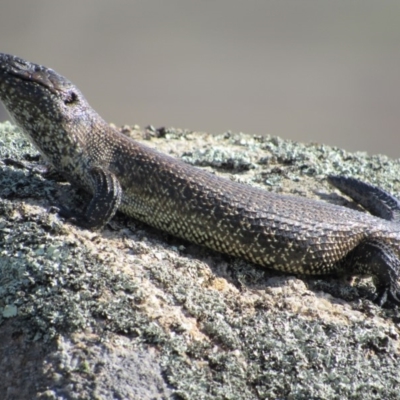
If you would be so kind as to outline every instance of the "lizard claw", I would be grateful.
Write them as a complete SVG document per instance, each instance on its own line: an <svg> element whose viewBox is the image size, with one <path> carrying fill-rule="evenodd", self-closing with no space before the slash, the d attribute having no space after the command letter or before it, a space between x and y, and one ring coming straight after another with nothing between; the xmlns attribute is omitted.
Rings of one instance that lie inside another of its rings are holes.
<svg viewBox="0 0 400 400"><path fill-rule="evenodd" d="M383 306L388 304L389 303L399 307L400 303L400 289L399 285L395 284L396 285L391 285L378 290L377 295L374 301L377 304L382 307Z"/></svg>
<svg viewBox="0 0 400 400"><path fill-rule="evenodd" d="M400 305L400 288L397 284L390 287L390 289L388 291L388 296L391 302L395 304L396 305Z"/></svg>

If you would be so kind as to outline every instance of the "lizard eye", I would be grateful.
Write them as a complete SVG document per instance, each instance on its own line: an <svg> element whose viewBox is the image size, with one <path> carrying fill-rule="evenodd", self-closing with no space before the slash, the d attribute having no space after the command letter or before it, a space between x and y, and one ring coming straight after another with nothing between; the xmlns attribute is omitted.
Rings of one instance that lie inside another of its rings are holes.
<svg viewBox="0 0 400 400"><path fill-rule="evenodd" d="M75 92L71 91L70 91L66 93L64 97L64 104L69 105L73 104L77 102L78 102L78 96Z"/></svg>

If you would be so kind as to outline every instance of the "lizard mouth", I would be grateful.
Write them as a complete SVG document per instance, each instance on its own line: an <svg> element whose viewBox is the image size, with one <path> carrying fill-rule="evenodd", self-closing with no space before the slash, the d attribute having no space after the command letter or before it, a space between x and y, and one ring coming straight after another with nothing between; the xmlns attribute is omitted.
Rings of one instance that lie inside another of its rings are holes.
<svg viewBox="0 0 400 400"><path fill-rule="evenodd" d="M39 69L27 69L15 68L14 66L10 69L9 74L19 79L31 82L34 82L44 87L54 94L58 92L59 88L57 85L57 83L52 81L51 76L49 72L53 72L51 70L43 71Z"/></svg>
<svg viewBox="0 0 400 400"><path fill-rule="evenodd" d="M1 75L9 75L15 78L22 80L36 83L44 87L54 94L61 90L62 83L60 76L50 69L37 64L31 63L14 56L0 53L0 72L0 82L2 79Z"/></svg>

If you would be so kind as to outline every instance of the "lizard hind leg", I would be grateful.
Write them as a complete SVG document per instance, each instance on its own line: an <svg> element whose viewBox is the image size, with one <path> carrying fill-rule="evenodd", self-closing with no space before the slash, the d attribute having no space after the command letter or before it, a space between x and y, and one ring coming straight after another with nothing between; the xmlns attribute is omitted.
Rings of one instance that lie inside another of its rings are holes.
<svg viewBox="0 0 400 400"><path fill-rule="evenodd" d="M352 273L362 275L372 275L377 289L377 298L374 300L381 306L389 300L395 304L400 305L400 288L398 281L400 274L400 261L392 246L382 240L368 239L360 244L348 254L342 262L344 269Z"/></svg>

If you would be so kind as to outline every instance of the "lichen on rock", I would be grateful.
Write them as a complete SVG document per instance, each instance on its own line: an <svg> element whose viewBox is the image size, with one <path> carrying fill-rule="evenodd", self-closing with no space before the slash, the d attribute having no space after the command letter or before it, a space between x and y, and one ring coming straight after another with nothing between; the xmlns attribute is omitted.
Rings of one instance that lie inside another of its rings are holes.
<svg viewBox="0 0 400 400"><path fill-rule="evenodd" d="M58 217L50 208L61 203L83 208L88 196L60 179L46 178L40 173L38 153L10 123L0 126L0 374L0 393L6 393L6 398L78 399L91 398L107 399L170 398L192 399L339 398L369 399L398 398L399 334L397 310L381 309L365 298L370 288L368 279L353 286L334 278L289 276L211 251L175 238L119 214L102 233L94 233L74 226ZM349 202L334 194L325 180L326 174L352 174L394 193L399 190L400 162L383 156L369 156L363 153L353 154L324 145L295 143L274 137L227 133L215 136L175 129L143 131L136 127L124 131L135 139L213 171L219 175L279 192L325 199L342 205Z"/></svg>

